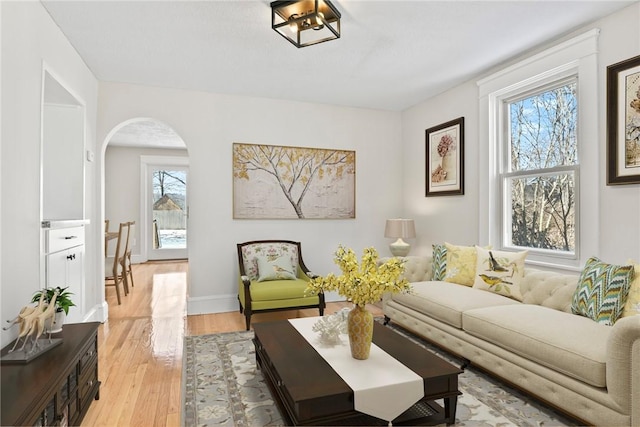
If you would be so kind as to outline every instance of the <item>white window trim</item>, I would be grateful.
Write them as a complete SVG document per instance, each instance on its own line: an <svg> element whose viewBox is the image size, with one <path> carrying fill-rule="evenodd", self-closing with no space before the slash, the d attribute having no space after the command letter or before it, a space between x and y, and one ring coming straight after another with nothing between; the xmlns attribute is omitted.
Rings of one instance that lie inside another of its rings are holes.
<svg viewBox="0 0 640 427"><path fill-rule="evenodd" d="M478 81L479 91L479 163L481 167L479 187L479 243L502 249L502 219L500 171L503 145L500 140L500 127L504 125L501 112L502 102L516 91L522 92L572 75L578 75L578 145L579 167L582 172L578 174L576 183L580 188L576 202L576 219L579 229L576 239L576 257L564 257L556 255L547 255L543 252L531 253L527 258L527 263L532 265L578 271L588 257L595 254L599 245L598 229L599 221L599 160L601 150L598 143L598 86L597 49L599 29L593 29L536 54Z"/></svg>

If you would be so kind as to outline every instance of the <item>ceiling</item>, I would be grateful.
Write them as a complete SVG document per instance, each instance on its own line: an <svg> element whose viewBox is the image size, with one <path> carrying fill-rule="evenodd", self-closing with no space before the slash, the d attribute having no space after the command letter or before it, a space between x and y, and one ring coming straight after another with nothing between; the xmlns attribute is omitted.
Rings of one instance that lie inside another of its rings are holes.
<svg viewBox="0 0 640 427"><path fill-rule="evenodd" d="M502 62L638 1L592 0L552 1L415 1L333 0L342 15L342 35L340 39L300 49L294 47L270 28L271 12L268 1L56 1L41 1L98 80L191 90L396 111L401 111L474 77Z"/></svg>

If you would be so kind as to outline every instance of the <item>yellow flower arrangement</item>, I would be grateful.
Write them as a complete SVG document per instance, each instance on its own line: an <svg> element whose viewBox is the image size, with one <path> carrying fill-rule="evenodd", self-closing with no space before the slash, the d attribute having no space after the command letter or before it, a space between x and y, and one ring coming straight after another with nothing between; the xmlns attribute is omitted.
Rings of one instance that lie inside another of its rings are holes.
<svg viewBox="0 0 640 427"><path fill-rule="evenodd" d="M360 266L353 250L340 245L336 251L334 261L341 269L343 275L337 276L331 273L324 277L317 277L312 279L306 289L305 294L310 295L315 295L322 291L336 291L353 303L363 308L368 304L380 301L384 293L408 293L411 289L409 282L402 276L404 272L404 261L394 257L378 266L378 251L372 247L364 249Z"/></svg>

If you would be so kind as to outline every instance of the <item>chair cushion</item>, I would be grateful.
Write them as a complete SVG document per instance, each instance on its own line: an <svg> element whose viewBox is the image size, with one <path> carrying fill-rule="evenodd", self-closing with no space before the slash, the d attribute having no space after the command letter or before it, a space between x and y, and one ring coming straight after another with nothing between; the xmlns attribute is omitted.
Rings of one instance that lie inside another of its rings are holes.
<svg viewBox="0 0 640 427"><path fill-rule="evenodd" d="M462 330L462 313L466 310L481 307L509 304L521 304L512 299L499 295L457 284L442 281L412 282L412 292L408 294L393 294L392 299L404 305Z"/></svg>
<svg viewBox="0 0 640 427"><path fill-rule="evenodd" d="M290 299L305 298L304 292L307 286L308 282L301 279L296 279L294 280L275 280L263 282L252 282L250 286L251 299L254 301L285 300Z"/></svg>
<svg viewBox="0 0 640 427"><path fill-rule="evenodd" d="M606 347L612 328L597 323L584 317L540 306L527 304L512 305L481 308L470 310L463 313L463 329L470 334L545 366L597 387L606 387Z"/></svg>
<svg viewBox="0 0 640 427"><path fill-rule="evenodd" d="M299 263L299 258L297 246L294 244L283 242L270 242L266 243L256 243L242 246L242 253L244 272L252 281L258 279L259 275L258 262L257 260L259 256L265 256L278 257L286 255L290 258L292 265L296 266L296 270Z"/></svg>
<svg viewBox="0 0 640 427"><path fill-rule="evenodd" d="M296 280L296 270L290 258L286 255L282 256L278 256L274 257L270 256L257 256L258 272L259 276L257 281L290 280Z"/></svg>
<svg viewBox="0 0 640 427"><path fill-rule="evenodd" d="M631 283L628 297L622 313L621 317L625 317L635 315L640 315L640 264L636 264L631 259L626 263L630 264L634 264L634 278Z"/></svg>

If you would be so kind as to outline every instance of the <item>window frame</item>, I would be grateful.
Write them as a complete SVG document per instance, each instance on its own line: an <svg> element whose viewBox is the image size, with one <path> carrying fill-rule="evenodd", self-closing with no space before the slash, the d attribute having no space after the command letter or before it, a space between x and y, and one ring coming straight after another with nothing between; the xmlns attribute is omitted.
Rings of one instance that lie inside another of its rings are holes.
<svg viewBox="0 0 640 427"><path fill-rule="evenodd" d="M480 167L479 180L478 239L480 245L490 244L497 249L512 251L526 249L530 251L526 263L530 265L573 272L580 271L587 255L597 253L599 246L599 219L600 179L601 137L599 131L599 112L598 45L599 29L594 28L585 32L515 61L509 65L477 81L479 92L478 160ZM582 188L576 196L576 244L574 254L560 253L552 251L505 245L502 238L505 213L502 209L503 187L501 175L504 162L505 146L502 142L505 126L509 126L502 113L503 101L538 91L577 75L578 123L576 133L578 148L578 173L575 177L576 188ZM584 191L592 188L596 191Z"/></svg>

